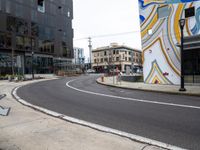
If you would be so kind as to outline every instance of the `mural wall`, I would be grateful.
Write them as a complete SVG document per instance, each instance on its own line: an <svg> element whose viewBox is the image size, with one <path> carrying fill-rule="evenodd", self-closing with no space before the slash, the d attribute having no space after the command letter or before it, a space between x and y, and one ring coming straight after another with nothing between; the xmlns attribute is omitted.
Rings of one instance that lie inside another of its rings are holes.
<svg viewBox="0 0 200 150"><path fill-rule="evenodd" d="M143 55L144 79L145 83L173 84L180 84L180 50L177 46L178 43L180 43L180 36L179 19L184 17L184 10L193 6L195 6L196 16L186 19L186 24L184 30L184 36L189 36L193 35L200 34L200 1L196 0L139 0L141 32L142 42ZM158 19L158 8L166 6L167 4L169 12L168 17Z"/></svg>

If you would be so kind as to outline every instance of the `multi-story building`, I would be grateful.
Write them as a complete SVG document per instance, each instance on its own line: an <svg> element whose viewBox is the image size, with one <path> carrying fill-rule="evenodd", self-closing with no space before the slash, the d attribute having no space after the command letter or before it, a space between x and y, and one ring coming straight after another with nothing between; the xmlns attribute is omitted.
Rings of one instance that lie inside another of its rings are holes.
<svg viewBox="0 0 200 150"><path fill-rule="evenodd" d="M200 23L199 19L200 11L200 1L196 0L139 0L140 13L141 35L142 39L143 61L143 67L144 79L145 83L175 84L180 84L181 65L180 48L178 45L180 45L181 37L181 32L179 22L180 19L184 19L185 25L183 30L184 36L184 46L182 62L184 67L184 75L191 76L200 75L200 50L199 52L200 44Z"/></svg>
<svg viewBox="0 0 200 150"><path fill-rule="evenodd" d="M74 64L81 65L83 65L85 60L84 53L84 49L82 48L75 47L74 50Z"/></svg>
<svg viewBox="0 0 200 150"><path fill-rule="evenodd" d="M96 70L98 72L103 72L115 69L117 69L123 72L127 71L125 70L127 69L135 71L142 68L142 62L141 55L141 51L136 49L131 48L123 45L119 45L116 43L112 43L110 46L102 47L95 49L92 50L92 68Z"/></svg>
<svg viewBox="0 0 200 150"><path fill-rule="evenodd" d="M68 62L73 58L73 32L72 25L73 13L72 0L0 0L0 65L0 74L9 74L18 72L23 73L30 73L33 65L34 67L34 72L39 73L51 73L53 70L53 64L59 61Z"/></svg>

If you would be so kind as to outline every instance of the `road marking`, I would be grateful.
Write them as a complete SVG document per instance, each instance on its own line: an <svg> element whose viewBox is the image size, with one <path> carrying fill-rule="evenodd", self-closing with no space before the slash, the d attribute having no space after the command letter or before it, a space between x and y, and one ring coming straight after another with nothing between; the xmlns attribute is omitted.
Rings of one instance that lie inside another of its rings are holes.
<svg viewBox="0 0 200 150"><path fill-rule="evenodd" d="M70 85L69 84L78 79L74 79L69 81L66 84L66 86L77 91L89 94L101 96L113 98L119 99L123 99L125 100L138 102L147 103L162 105L171 106L177 107L188 108L196 109L200 109L200 106L185 105L183 104L170 103L155 101L146 100L140 99L136 99L127 97L123 97L111 95L99 93L88 91L79 89L74 87Z"/></svg>
<svg viewBox="0 0 200 150"><path fill-rule="evenodd" d="M26 106L33 108L35 110L37 110L54 117L62 119L66 121L74 123L95 129L101 131L108 133L109 133L124 137L134 140L137 142L140 142L167 149L172 150L186 150L182 148L172 145L158 141L150 139L136 135L125 132L111 128L96 124L82 120L68 116L67 116L63 114L52 111L29 103L21 98L17 95L17 91L21 86L17 87L12 91L12 93L13 97L19 102ZM71 81L72 83L72 80Z"/></svg>

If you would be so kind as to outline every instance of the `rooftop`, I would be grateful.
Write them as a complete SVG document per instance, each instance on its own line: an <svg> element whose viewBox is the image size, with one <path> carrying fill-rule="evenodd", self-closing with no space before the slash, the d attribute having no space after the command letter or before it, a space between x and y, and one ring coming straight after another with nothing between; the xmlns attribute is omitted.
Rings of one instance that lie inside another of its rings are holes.
<svg viewBox="0 0 200 150"><path fill-rule="evenodd" d="M124 45L120 45L117 43L112 43L108 46L98 47L98 48L91 50L94 51L101 51L115 49L124 49L136 51L140 52L142 51L134 48L132 48Z"/></svg>

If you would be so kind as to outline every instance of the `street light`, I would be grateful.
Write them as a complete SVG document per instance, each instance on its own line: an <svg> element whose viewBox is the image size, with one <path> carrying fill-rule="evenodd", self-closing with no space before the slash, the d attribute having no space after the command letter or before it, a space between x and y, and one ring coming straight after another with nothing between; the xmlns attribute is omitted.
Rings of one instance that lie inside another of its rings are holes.
<svg viewBox="0 0 200 150"><path fill-rule="evenodd" d="M32 58L32 71L31 69L32 73L32 79L34 79L34 66L33 62L34 58L34 54L33 50L31 54Z"/></svg>
<svg viewBox="0 0 200 150"><path fill-rule="evenodd" d="M186 91L186 89L184 87L184 70L183 66L184 68L183 63L183 41L184 43L183 38L184 36L183 31L185 24L185 19L181 19L179 20L179 24L181 31L181 48L180 55L181 59L180 57L181 69L181 86L179 90L180 91Z"/></svg>
<svg viewBox="0 0 200 150"><path fill-rule="evenodd" d="M90 63L90 69L92 69L92 44L91 37L88 38L89 46L88 44L89 50L90 60L89 65Z"/></svg>

